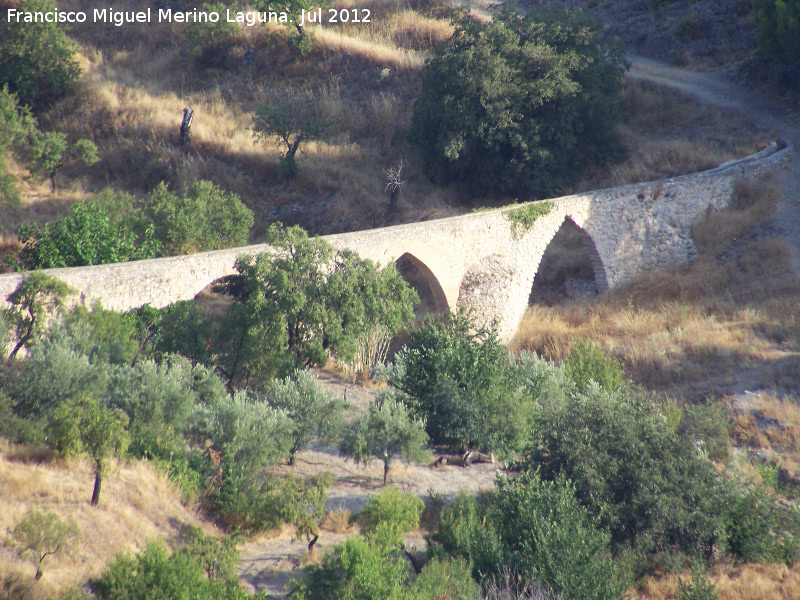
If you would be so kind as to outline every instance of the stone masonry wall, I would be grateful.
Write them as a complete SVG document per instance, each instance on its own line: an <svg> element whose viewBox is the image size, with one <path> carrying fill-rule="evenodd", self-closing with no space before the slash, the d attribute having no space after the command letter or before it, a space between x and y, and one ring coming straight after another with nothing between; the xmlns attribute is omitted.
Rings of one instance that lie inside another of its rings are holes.
<svg viewBox="0 0 800 600"><path fill-rule="evenodd" d="M630 185L554 199L552 212L539 218L521 239L515 239L504 213L514 207L450 218L324 237L336 247L351 249L383 266L405 255L418 265L437 299L437 307L455 309L459 303L471 307L482 322L500 321L500 336L509 340L525 312L532 284L544 251L566 218L588 236L599 282L612 288L644 271L667 268L691 261L697 252L691 237L691 225L709 206L719 210L729 203L736 181L753 179L765 171L778 169L791 159L792 149L772 146L757 154L704 172L661 181ZM160 308L179 300L192 299L213 281L235 272L235 258L271 250L267 245L258 245L183 256L90 267L51 269L48 274L63 280L78 291L74 301L89 305L98 300L107 308L123 311L149 303ZM6 298L21 282L23 274L0 275L0 306L7 306Z"/></svg>

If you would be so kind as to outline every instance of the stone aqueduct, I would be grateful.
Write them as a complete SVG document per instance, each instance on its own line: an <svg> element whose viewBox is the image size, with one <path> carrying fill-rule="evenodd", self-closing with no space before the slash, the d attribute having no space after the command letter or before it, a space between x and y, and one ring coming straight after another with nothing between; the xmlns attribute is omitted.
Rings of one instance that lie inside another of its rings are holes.
<svg viewBox="0 0 800 600"><path fill-rule="evenodd" d="M772 144L761 152L701 173L664 180L578 194L551 200L553 207L547 215L539 217L523 236L515 236L505 208L456 217L324 237L337 248L348 248L384 266L405 256L418 268L429 285L438 310L454 309L461 304L472 308L481 322L498 318L503 339L511 338L527 307L533 281L546 248L565 221L581 233L592 259L597 287L601 291L627 281L643 271L673 267L691 261L696 251L691 236L691 224L707 210L721 209L730 201L736 181L753 179L765 171L782 167L789 160L793 149ZM149 303L159 308L180 300L191 299L217 279L234 273L235 258L243 254L255 254L270 249L264 244L183 256L116 264L49 270L49 274L65 281L79 292L79 302L89 305L98 300L109 309L127 310ZM18 286L25 274L0 275L0 304Z"/></svg>

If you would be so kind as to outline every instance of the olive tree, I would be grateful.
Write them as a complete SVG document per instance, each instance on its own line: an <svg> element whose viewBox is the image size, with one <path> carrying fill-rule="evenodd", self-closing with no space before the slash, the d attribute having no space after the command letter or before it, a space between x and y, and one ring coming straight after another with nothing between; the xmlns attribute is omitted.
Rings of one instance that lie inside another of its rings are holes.
<svg viewBox="0 0 800 600"><path fill-rule="evenodd" d="M65 455L78 454L87 454L92 459L95 478L91 502L91 506L98 506L103 478L106 472L108 461L111 457L124 455L130 441L126 429L129 422L129 416L121 410L107 408L90 395L78 399L65 401L56 409L49 426L50 433L49 440L55 450Z"/></svg>
<svg viewBox="0 0 800 600"><path fill-rule="evenodd" d="M64 297L75 292L72 288L64 282L36 271L26 275L18 288L7 299L12 307L6 311L6 319L11 323L17 342L8 357L8 361L13 360L21 348L30 342L34 336L41 331L48 313L56 311L62 307Z"/></svg>
<svg viewBox="0 0 800 600"><path fill-rule="evenodd" d="M21 558L31 558L36 567L35 581L40 580L43 575L42 564L47 557L62 550L67 551L73 547L78 535L77 526L71 522L65 522L58 514L49 511L45 512L30 508L23 518L19 520L11 531L11 541L14 549Z"/></svg>
<svg viewBox="0 0 800 600"><path fill-rule="evenodd" d="M254 135L257 141L266 140L275 140L279 148L283 148L285 153L280 162L289 178L293 178L297 171L295 157L302 144L308 141L320 139L332 124L322 115L311 92L302 93L288 93L257 109L253 126Z"/></svg>
<svg viewBox="0 0 800 600"><path fill-rule="evenodd" d="M391 394L385 394L370 405L369 410L345 434L339 450L346 456L353 458L357 463L368 464L371 459L377 458L383 462L383 485L387 484L391 463L396 455L400 455L405 462L420 461L427 457L426 446L428 440L423 419L414 417L404 403L398 400Z"/></svg>

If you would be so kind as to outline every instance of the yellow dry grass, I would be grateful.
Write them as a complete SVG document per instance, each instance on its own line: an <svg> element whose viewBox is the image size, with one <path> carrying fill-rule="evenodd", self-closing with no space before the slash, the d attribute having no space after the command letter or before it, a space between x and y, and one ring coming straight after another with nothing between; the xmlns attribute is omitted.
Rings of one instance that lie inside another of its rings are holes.
<svg viewBox="0 0 800 600"><path fill-rule="evenodd" d="M650 273L597 298L569 301L553 307L532 305L511 345L513 350L533 350L552 360L562 361L576 340L590 338L621 361L630 377L651 389L683 393L686 386L714 387L713 378L718 376L717 384L727 384L754 376L767 387L785 384L791 386L800 355L800 329L795 316L800 305L800 282L791 273L788 248L782 239L744 235L770 217L780 191L770 178L738 187L731 208L703 216L693 229L701 254L691 267L664 273Z"/></svg>
<svg viewBox="0 0 800 600"><path fill-rule="evenodd" d="M77 550L69 554L56 553L44 560L44 577L32 588L34 598L44 597L78 584L100 574L106 562L121 552L135 553L150 539L172 539L179 535L184 527L204 525L199 516L180 502L180 496L167 479L143 462L112 466L104 482L99 507L89 505L94 479L90 464L77 460L66 462L45 460L37 462L22 449L10 447L4 440L0 442L0 533L10 529L32 508L55 512L64 519L75 521L81 534ZM17 559L4 548L0 548L3 557L0 578L17 573L23 585L31 585L35 570L32 564Z"/></svg>
<svg viewBox="0 0 800 600"><path fill-rule="evenodd" d="M783 564L750 564L715 566L709 573L709 578L714 584L719 600L794 600L800 597L800 563L790 568ZM672 600L678 596L678 575L671 575L660 577L647 577L638 582L637 587L629 591L630 598L637 600ZM691 579L691 575L686 573L679 577L688 583Z"/></svg>

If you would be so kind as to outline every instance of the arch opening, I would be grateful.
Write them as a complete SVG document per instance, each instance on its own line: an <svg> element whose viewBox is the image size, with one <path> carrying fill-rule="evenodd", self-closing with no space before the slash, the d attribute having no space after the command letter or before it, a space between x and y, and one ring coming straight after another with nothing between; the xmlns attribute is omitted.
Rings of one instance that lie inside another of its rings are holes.
<svg viewBox="0 0 800 600"><path fill-rule="evenodd" d="M416 290L421 302L415 306L415 317L419 319L429 314L447 311L448 306L445 294L437 278L427 266L416 257L409 253L405 253L395 261L396 268L405 281Z"/></svg>
<svg viewBox="0 0 800 600"><path fill-rule="evenodd" d="M532 286L528 304L552 306L572 298L591 297L609 289L603 265L594 243L590 236L571 219L567 216L544 252Z"/></svg>
<svg viewBox="0 0 800 600"><path fill-rule="evenodd" d="M207 318L218 319L224 315L229 305L241 296L243 287L241 275L235 274L222 277L209 283L206 287L196 294L193 300L203 311Z"/></svg>

